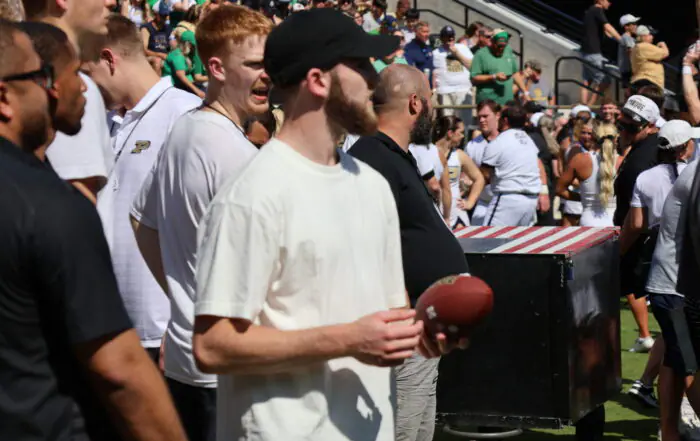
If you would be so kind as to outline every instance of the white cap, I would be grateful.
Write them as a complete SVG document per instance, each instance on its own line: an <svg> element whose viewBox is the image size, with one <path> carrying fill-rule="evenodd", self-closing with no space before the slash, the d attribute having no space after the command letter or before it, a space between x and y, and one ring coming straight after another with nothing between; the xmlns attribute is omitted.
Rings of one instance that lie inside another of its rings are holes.
<svg viewBox="0 0 700 441"><path fill-rule="evenodd" d="M575 117L581 112L587 112L590 114L592 114L591 108L585 105L577 105L572 108L572 109L570 113L571 117Z"/></svg>
<svg viewBox="0 0 700 441"><path fill-rule="evenodd" d="M635 33L637 37L651 35L651 31L650 30L647 26L641 25L639 25Z"/></svg>
<svg viewBox="0 0 700 441"><path fill-rule="evenodd" d="M700 138L700 129L692 127L688 122L681 120L670 120L660 130L658 135L659 139L659 147L662 149L673 149L673 148L685 145L690 140Z"/></svg>
<svg viewBox="0 0 700 441"><path fill-rule="evenodd" d="M620 25L623 26L628 25L626 24L636 23L642 19L631 14L624 14L620 19Z"/></svg>
<svg viewBox="0 0 700 441"><path fill-rule="evenodd" d="M656 122L660 116L660 112L658 106L649 98L639 95L633 95L628 99L621 111L638 123L656 123Z"/></svg>
<svg viewBox="0 0 700 441"><path fill-rule="evenodd" d="M530 122L533 127L538 127L540 119L544 116L544 113L542 112L537 112L532 115L530 119Z"/></svg>

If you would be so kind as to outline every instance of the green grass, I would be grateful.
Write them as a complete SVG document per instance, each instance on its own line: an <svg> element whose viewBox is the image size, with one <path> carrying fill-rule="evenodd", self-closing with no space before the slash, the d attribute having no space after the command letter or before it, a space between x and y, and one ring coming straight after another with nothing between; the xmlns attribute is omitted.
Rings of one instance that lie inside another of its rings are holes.
<svg viewBox="0 0 700 441"><path fill-rule="evenodd" d="M658 410L645 408L625 393L633 381L639 378L645 367L648 355L631 353L626 350L632 346L638 334L636 324L626 302L622 303L621 320L622 369L623 385L621 393L605 404L606 410L606 440L615 441L656 441L658 426ZM539 430L527 431L521 436L511 438L515 441L565 441L574 439L574 427L569 427L561 430ZM454 441L467 439L452 436L442 433L437 433L434 441ZM649 318L652 335L658 334L659 328L650 311Z"/></svg>

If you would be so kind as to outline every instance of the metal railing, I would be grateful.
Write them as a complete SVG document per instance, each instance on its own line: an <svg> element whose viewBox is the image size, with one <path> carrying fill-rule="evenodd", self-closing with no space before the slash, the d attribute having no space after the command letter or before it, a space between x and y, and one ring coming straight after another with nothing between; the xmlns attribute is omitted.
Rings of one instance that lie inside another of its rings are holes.
<svg viewBox="0 0 700 441"><path fill-rule="evenodd" d="M575 56L565 56L557 59L555 64L554 93L556 102L559 102L560 83L573 83L594 93L602 97L604 94L587 85L578 79L564 79L560 78L559 70L560 66L563 61L577 61L586 66L594 70L604 73L605 75L614 79L616 84L614 88L615 98L616 102L620 102L620 84L622 80L621 76L616 72L603 68L597 66L589 62L582 58Z"/></svg>

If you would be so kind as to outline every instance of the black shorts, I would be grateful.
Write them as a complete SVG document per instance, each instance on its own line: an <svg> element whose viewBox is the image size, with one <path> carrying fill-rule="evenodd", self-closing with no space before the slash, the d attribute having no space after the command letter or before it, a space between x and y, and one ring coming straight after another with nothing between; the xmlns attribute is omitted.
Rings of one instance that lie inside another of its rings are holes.
<svg viewBox="0 0 700 441"><path fill-rule="evenodd" d="M685 316L690 338L695 355L696 365L700 365L700 361L699 357L700 353L700 299L686 296L684 308Z"/></svg>
<svg viewBox="0 0 700 441"><path fill-rule="evenodd" d="M676 295L656 294L650 294L650 298L653 314L660 326L665 345L663 365L669 367L679 376L686 376L694 374L697 369L697 361L684 311L684 298Z"/></svg>
<svg viewBox="0 0 700 441"><path fill-rule="evenodd" d="M624 297L630 294L635 294L636 298L644 297L646 294L639 282L635 272L638 263L641 255L643 242L642 240L638 239L620 259L620 280L621 288L620 295Z"/></svg>

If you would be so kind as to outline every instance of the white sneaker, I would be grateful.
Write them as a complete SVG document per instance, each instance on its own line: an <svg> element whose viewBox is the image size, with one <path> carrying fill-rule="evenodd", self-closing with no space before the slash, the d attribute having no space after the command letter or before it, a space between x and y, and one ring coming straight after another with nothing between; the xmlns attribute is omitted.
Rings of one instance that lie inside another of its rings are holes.
<svg viewBox="0 0 700 441"><path fill-rule="evenodd" d="M637 338L632 348L629 349L629 352L642 353L646 353L650 351L654 343L654 338L650 336L645 338Z"/></svg>

